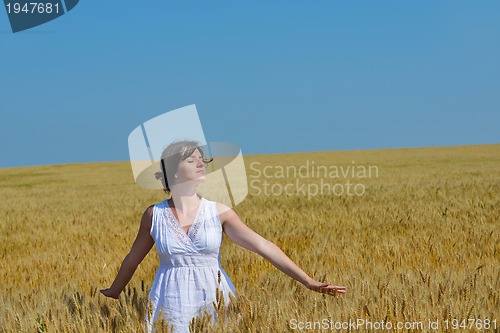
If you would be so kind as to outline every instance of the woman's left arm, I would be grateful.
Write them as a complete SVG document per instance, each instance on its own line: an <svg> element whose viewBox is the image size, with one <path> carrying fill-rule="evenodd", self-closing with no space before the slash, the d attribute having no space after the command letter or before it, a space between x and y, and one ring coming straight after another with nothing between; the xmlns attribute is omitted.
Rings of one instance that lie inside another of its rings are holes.
<svg viewBox="0 0 500 333"><path fill-rule="evenodd" d="M308 288L315 291L331 295L342 294L346 293L346 288L342 286L335 286L330 284L317 281L310 277L287 256L278 246L262 237L243 223L237 214L230 208L222 204L218 203L217 208L219 214L223 229L226 234L233 242L262 256L280 270L291 277L303 284Z"/></svg>

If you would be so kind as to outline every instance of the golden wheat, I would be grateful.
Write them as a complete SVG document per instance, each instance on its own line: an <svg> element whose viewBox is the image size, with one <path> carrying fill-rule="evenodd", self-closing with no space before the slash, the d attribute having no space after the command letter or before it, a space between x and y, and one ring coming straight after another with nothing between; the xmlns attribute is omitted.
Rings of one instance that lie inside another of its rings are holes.
<svg viewBox="0 0 500 333"><path fill-rule="evenodd" d="M238 298L226 308L221 304L214 304L219 310L219 319L213 328L208 317L200 318L193 322L193 328L209 332L291 332L297 330L298 323L345 323L360 319L373 323L415 323L400 332L454 332L451 320L476 319L491 321L489 327L473 324L463 331L474 332L499 332L500 276L500 145L478 146L245 156L249 181L254 181L248 197L235 209L243 220L256 231L279 246L300 266L314 278L348 286L348 294L334 298L312 292L275 269L265 260L225 239L222 249L222 264L237 288ZM143 190L134 185L129 164L125 163L100 163L0 169L0 272L1 284L0 332L142 332L148 293L158 262L153 250L142 263L119 301L104 298L98 290L110 285L137 232L140 218L147 206L164 199L162 191ZM315 166L376 166L378 173L364 178L351 173L328 182L363 184L363 195L318 194L307 197L297 193L274 195L255 194L265 180L281 190L288 184L318 185L321 177L267 177L256 170L278 172L280 167L294 166L298 168L314 161ZM311 327L308 332L324 331L347 332L343 328ZM168 332L168 323L160 321L156 325L160 332ZM363 327L358 332L381 332L374 327ZM440 327L431 329L428 321L438 322Z"/></svg>

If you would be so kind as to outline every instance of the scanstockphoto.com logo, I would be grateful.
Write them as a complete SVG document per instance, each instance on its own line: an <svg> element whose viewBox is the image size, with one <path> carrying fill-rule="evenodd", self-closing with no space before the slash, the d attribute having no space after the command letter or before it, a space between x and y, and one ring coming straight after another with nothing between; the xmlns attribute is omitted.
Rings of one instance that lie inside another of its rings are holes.
<svg viewBox="0 0 500 333"><path fill-rule="evenodd" d="M79 0L51 0L39 1L7 0L3 0L12 31L14 33L32 28L44 24L61 16L73 9L78 4Z"/></svg>

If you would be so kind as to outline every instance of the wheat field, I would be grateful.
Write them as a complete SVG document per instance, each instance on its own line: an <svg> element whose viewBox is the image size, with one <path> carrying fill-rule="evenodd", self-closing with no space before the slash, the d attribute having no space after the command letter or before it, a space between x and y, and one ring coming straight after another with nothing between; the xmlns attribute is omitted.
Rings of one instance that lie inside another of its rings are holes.
<svg viewBox="0 0 500 333"><path fill-rule="evenodd" d="M347 287L348 293L338 297L329 297L309 290L282 273L262 258L224 239L221 251L222 265L236 287L238 298L226 309L219 303L220 318L215 326L207 325L208 317L193 322L193 329L202 332L500 332L500 144L475 146L328 152L245 156L250 194L235 209L243 221L262 236L278 245L287 255L312 277ZM129 162L113 162L0 169L0 332L142 332L149 290L159 261L154 248L139 267L120 300L106 299L98 291L110 285L137 232L141 215L149 205L165 199L163 191L143 190L134 184ZM320 175L283 173L313 165L329 171ZM158 332L168 332L168 323L157 322ZM347 193L348 182L357 193Z"/></svg>

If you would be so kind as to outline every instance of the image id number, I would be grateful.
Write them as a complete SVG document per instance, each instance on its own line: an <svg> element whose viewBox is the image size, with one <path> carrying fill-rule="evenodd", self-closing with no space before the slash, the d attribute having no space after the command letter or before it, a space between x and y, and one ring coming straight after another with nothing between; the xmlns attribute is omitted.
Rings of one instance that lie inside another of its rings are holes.
<svg viewBox="0 0 500 333"><path fill-rule="evenodd" d="M59 3L53 4L49 2L45 3L41 2L33 2L21 4L22 3L12 3L8 2L6 6L8 14L14 13L15 14L48 14L59 13Z"/></svg>

